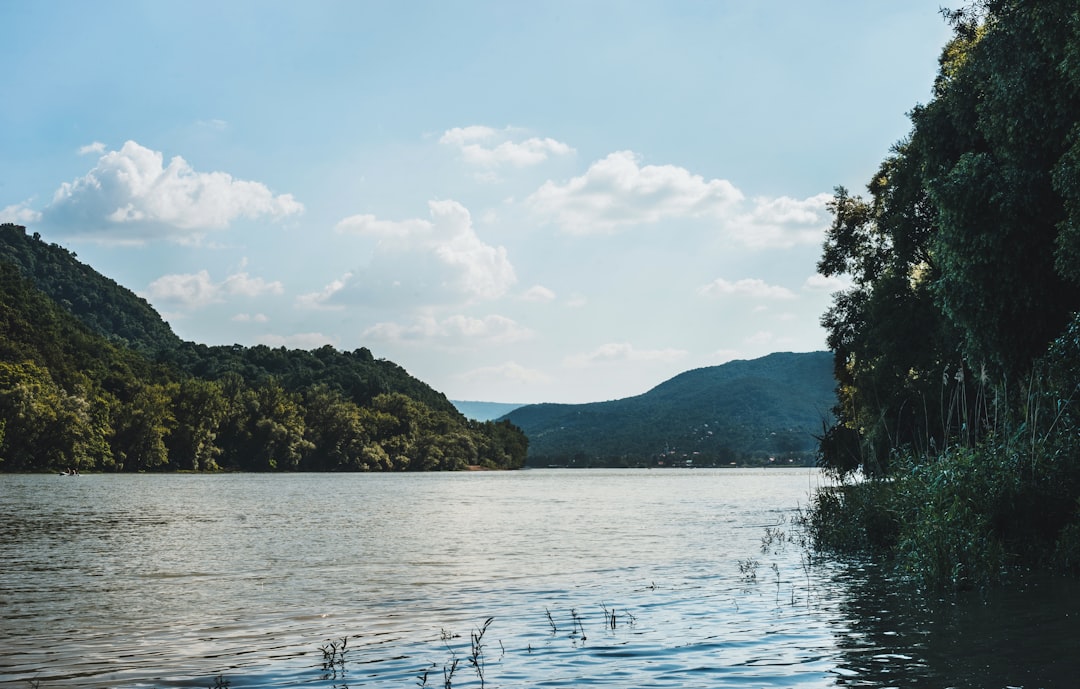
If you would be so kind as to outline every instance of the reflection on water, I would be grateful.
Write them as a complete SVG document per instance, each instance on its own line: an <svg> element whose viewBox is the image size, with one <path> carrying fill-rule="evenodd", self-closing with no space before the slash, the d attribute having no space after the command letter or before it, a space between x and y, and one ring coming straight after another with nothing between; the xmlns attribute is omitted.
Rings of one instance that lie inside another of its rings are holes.
<svg viewBox="0 0 1080 689"><path fill-rule="evenodd" d="M760 550L766 527L791 532L784 520L820 481L807 470L544 471L403 475L49 476L0 476L0 685L54 687L360 687L447 686L526 687L812 687L857 686L1071 687L1080 665L1076 652L1080 591L1074 582L1031 581L987 598L929 599L903 588L866 563L808 563L798 546Z"/></svg>
<svg viewBox="0 0 1080 689"><path fill-rule="evenodd" d="M1006 590L928 598L892 583L873 566L854 566L836 578L843 596L836 637L842 654L838 667L847 686L1039 687L1076 687L1080 670L1080 585L1075 581L1033 576L1017 577Z"/></svg>

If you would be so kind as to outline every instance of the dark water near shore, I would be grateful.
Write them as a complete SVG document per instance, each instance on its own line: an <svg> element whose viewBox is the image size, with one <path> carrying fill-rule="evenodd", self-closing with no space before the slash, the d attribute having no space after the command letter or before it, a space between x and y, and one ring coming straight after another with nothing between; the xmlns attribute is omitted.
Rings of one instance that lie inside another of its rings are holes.
<svg viewBox="0 0 1080 689"><path fill-rule="evenodd" d="M821 480L808 470L539 471L416 475L0 476L0 685L31 687L246 687L414 687L443 687L450 668L454 687L519 687L1070 687L1080 685L1080 587L1071 581L1030 580L989 596L927 597L893 583L871 565L811 561L797 544L761 552L766 527L792 532L788 519ZM490 617L475 664L470 639ZM346 651L327 658L320 648L347 637Z"/></svg>

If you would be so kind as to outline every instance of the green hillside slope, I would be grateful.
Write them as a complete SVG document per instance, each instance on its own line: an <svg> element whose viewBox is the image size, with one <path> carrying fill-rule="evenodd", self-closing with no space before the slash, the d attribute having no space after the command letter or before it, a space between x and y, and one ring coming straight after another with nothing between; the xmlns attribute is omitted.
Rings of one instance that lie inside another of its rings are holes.
<svg viewBox="0 0 1080 689"><path fill-rule="evenodd" d="M685 372L636 397L597 403L572 405L546 404L524 406L504 416L523 430L529 439L529 465L557 465L705 465L739 463L767 463L771 457L779 461L812 462L817 445L815 435L820 433L835 399L831 354L827 352L779 353L749 361L741 361Z"/></svg>
<svg viewBox="0 0 1080 689"><path fill-rule="evenodd" d="M125 471L231 468L258 471L424 470L459 469L478 464L494 468L517 468L524 462L527 441L519 429L506 422L469 422L443 395L392 362L376 358L365 348L342 353L329 346L313 351L234 346L214 347L180 341L148 303L79 261L63 247L45 243L19 225L0 225L0 471L54 471L62 469Z"/></svg>
<svg viewBox="0 0 1080 689"><path fill-rule="evenodd" d="M0 227L0 260L15 265L24 277L89 328L109 341L146 353L177 347L181 341L148 302L78 260L75 254L56 244L45 244L36 232L29 236L23 226L3 223Z"/></svg>

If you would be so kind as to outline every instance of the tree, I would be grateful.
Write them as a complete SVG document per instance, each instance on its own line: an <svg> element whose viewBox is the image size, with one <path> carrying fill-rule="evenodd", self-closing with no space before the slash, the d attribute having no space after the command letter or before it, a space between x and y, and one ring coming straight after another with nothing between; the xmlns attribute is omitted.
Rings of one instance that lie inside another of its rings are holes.
<svg viewBox="0 0 1080 689"><path fill-rule="evenodd" d="M217 459L223 451L216 440L224 420L227 407L221 385L216 382L189 377L179 384L172 407L175 417L175 427L166 439L170 462L173 467L201 471L212 471L218 469Z"/></svg>

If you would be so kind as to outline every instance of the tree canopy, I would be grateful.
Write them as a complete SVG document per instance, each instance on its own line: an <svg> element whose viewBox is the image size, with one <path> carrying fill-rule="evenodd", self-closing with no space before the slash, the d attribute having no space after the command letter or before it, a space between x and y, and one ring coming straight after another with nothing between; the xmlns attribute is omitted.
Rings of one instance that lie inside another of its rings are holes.
<svg viewBox="0 0 1080 689"><path fill-rule="evenodd" d="M79 261L67 250L26 234L25 227L0 225L0 471L80 470L145 471L238 469L252 471L358 471L455 470L477 465L493 468L518 468L524 464L527 445L523 432L508 423L467 421L444 396L392 362L375 358L366 348L342 353L329 346L312 351L265 347L213 347L180 341L147 303Z"/></svg>
<svg viewBox="0 0 1080 689"><path fill-rule="evenodd" d="M1073 409L1080 386L1080 70L1080 15L1074 0L984 0L962 10L944 12L955 33L943 50L930 101L911 110L911 133L896 144L868 184L865 198L838 187L831 204L833 218L818 266L820 274L850 279L823 317L837 381L836 423L822 437L820 463L843 478L859 470L872 481L821 494L814 514L820 537L833 545L870 544L899 556L913 571L961 586L992 579L1006 563L1018 558L1080 569L1080 425Z"/></svg>

